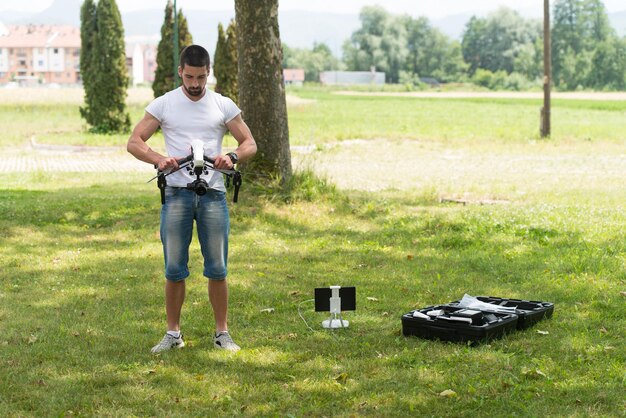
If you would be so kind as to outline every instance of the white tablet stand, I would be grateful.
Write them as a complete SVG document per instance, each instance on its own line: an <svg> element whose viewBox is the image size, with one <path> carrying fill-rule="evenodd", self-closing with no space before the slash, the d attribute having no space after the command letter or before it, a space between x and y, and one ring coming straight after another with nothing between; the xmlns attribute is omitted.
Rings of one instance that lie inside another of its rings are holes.
<svg viewBox="0 0 626 418"><path fill-rule="evenodd" d="M349 321L343 319L341 313L341 299L339 295L339 290L342 286L330 286L331 291L330 306L330 312L331 316L328 320L324 320L322 323L323 328L331 329L342 328L347 328L349 325Z"/></svg>

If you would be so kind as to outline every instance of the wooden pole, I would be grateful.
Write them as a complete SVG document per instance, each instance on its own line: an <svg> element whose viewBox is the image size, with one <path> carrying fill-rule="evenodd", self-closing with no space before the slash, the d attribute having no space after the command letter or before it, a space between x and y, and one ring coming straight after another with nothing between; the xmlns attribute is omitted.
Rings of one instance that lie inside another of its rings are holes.
<svg viewBox="0 0 626 418"><path fill-rule="evenodd" d="M174 22L173 45L173 57L174 65L173 63L174 75L174 86L177 87L179 86L178 68L179 64L179 40L177 12L176 0L174 0Z"/></svg>
<svg viewBox="0 0 626 418"><path fill-rule="evenodd" d="M551 44L550 21L550 4L549 0L544 0L544 71L543 87L544 91L544 104L541 113L541 137L549 137L551 133L551 99L550 95L551 91Z"/></svg>

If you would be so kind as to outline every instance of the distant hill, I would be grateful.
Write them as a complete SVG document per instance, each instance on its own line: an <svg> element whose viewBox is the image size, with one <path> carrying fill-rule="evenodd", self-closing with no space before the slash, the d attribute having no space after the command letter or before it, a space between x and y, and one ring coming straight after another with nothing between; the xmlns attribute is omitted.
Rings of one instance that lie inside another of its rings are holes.
<svg viewBox="0 0 626 418"><path fill-rule="evenodd" d="M56 23L80 25L80 11L82 3L82 0L55 0L49 8L35 15L35 19L41 18L50 21L44 23Z"/></svg>
<svg viewBox="0 0 626 418"><path fill-rule="evenodd" d="M343 42L360 26L358 14L339 14L298 11L285 11L279 13L279 26L283 42L291 47L311 48L315 42L327 44L336 55L340 55ZM6 24L24 24L28 23L80 25L80 7L83 0L56 0L49 8L39 13L3 12L1 21ZM234 11L220 11L188 10L182 9L183 13L187 19L195 43L202 45L212 54L217 42L217 27L220 22L225 26L234 18ZM158 43L163 19L164 8L123 13L122 18L126 37L137 42Z"/></svg>
<svg viewBox="0 0 626 418"><path fill-rule="evenodd" d="M623 37L626 36L626 9L625 11L609 14L609 18L612 26L615 28L619 35Z"/></svg>
<svg viewBox="0 0 626 418"><path fill-rule="evenodd" d="M14 12L3 12L2 17L4 24L26 24L30 23L47 24L64 24L76 26L80 26L80 11L82 0L55 0L49 8L37 13L20 13L12 19L4 16Z"/></svg>
<svg viewBox="0 0 626 418"><path fill-rule="evenodd" d="M4 24L14 24L21 21L23 19L29 19L32 15L31 13L23 12L8 11L4 11L0 17L0 21Z"/></svg>
<svg viewBox="0 0 626 418"><path fill-rule="evenodd" d="M443 18L433 19L431 22L432 26L437 28L443 33L449 37L456 40L461 40L463 32L467 23L471 18L472 14L463 13L465 14L460 14L450 15Z"/></svg>
<svg viewBox="0 0 626 418"><path fill-rule="evenodd" d="M282 40L291 47L306 48L311 48L314 42L327 44L336 56L340 56L343 43L361 26L358 14L344 14L322 13L303 11L287 11L283 12L279 12L279 24Z"/></svg>
<svg viewBox="0 0 626 418"><path fill-rule="evenodd" d="M318 13L295 11L285 11L279 13L279 26L282 41L290 47L311 48L314 42L322 42L327 44L336 55L340 55L343 42L360 26L358 15ZM220 22L226 27L235 16L233 11L220 11L216 12L197 10L187 11L183 9L183 13L188 21L190 31L195 42L205 47L212 54L217 42L217 27ZM163 20L163 10L146 10L127 13L122 16L125 29L126 36L135 39L144 39L158 42L160 35L160 30ZM311 21L317 24L311 25Z"/></svg>
<svg viewBox="0 0 626 418"><path fill-rule="evenodd" d="M284 11L279 11L279 24L282 42L291 47L311 48L315 42L327 44L335 55L340 58L343 44L360 26L358 14L344 14L288 10ZM1 18L3 24L18 24L31 23L80 25L80 7L83 0L55 0L49 8L39 13L3 12ZM205 47L212 55L217 41L217 24L222 23L225 27L234 16L234 11L221 11L187 10L183 9L195 42ZM123 13L122 17L126 37L135 42L159 43L164 8ZM432 25L438 28L450 38L460 40L466 24L473 14L481 15L485 13L464 13L431 20ZM626 36L626 11L609 14L609 20L621 36ZM524 16L536 18L538 11L533 9L520 11Z"/></svg>
<svg viewBox="0 0 626 418"><path fill-rule="evenodd" d="M219 22L226 26L232 17L234 17L234 12L224 11L218 12L214 12L198 10L189 10L181 9L187 20L194 42L203 46L212 54L217 41L217 28ZM164 17L164 9L153 9L126 13L122 15L125 32L126 37L136 40L144 39L147 43L157 43L160 39L160 32Z"/></svg>

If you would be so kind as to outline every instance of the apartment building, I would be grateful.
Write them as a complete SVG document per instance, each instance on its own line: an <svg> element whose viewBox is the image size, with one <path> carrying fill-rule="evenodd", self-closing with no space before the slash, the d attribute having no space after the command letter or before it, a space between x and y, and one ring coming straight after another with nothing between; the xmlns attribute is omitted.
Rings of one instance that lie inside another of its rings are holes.
<svg viewBox="0 0 626 418"><path fill-rule="evenodd" d="M135 86L144 83L151 83L154 81L157 64L156 60L157 50L156 45L136 43L133 43L127 39L125 51L126 57L126 64L131 84Z"/></svg>
<svg viewBox="0 0 626 418"><path fill-rule="evenodd" d="M0 83L16 82L22 85L49 84L76 84L80 82L80 31L77 27L58 25L0 25Z"/></svg>

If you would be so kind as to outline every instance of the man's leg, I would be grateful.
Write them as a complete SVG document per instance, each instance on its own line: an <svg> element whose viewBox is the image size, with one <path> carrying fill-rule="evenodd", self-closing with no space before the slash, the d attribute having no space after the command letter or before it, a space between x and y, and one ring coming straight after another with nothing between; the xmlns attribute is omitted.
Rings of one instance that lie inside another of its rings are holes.
<svg viewBox="0 0 626 418"><path fill-rule="evenodd" d="M175 281L166 280L165 287L165 293L166 311L168 331L180 331L180 318L182 307L185 297L185 280Z"/></svg>
<svg viewBox="0 0 626 418"><path fill-rule="evenodd" d="M227 281L225 280L208 280L208 289L209 299L211 303L214 314L216 327L216 332L224 331L228 331L227 321L228 301L228 290Z"/></svg>
<svg viewBox="0 0 626 418"><path fill-rule="evenodd" d="M224 192L211 191L201 197L201 206L196 218L198 229L198 236L204 260L204 266L203 275L208 278L208 293L215 317L216 331L227 331L228 289L226 278L227 274L228 242L228 237L230 226L228 209Z"/></svg>
<svg viewBox="0 0 626 418"><path fill-rule="evenodd" d="M163 246L166 278L165 289L165 297L168 331L180 331L180 315L185 296L185 278L189 276L188 264L189 256L189 247L192 238L193 222L193 203L196 196L193 192L178 188L165 187L165 203L162 207L160 233Z"/></svg>
<svg viewBox="0 0 626 418"><path fill-rule="evenodd" d="M168 327L167 332L161 341L151 349L152 353L158 353L175 348L181 348L185 346L182 334L180 332L180 317L182 305L185 297L185 280L177 281L166 280L165 289L165 295L167 322Z"/></svg>
<svg viewBox="0 0 626 418"><path fill-rule="evenodd" d="M152 348L152 353L157 353L171 349L184 347L184 343L180 329L180 318L182 306L185 298L185 278L189 276L189 271L187 266L189 257L188 251L192 236L193 222L193 211L194 193L185 189L166 187L165 192L165 203L162 207L160 234L163 246L165 266L165 275L166 279L164 287L167 324L167 332L159 344Z"/></svg>
<svg viewBox="0 0 626 418"><path fill-rule="evenodd" d="M233 352L239 351L240 347L235 343L228 332L227 318L228 302L228 287L226 279L220 280L209 280L208 289L209 296L212 306L215 318L216 328L216 333L214 337L214 343L215 347Z"/></svg>
<svg viewBox="0 0 626 418"><path fill-rule="evenodd" d="M214 347L231 351L237 351L241 348L234 343L228 331L227 316L229 295L227 282L228 236L230 228L229 215L224 192L213 191L203 196L201 200L201 208L196 219L198 226L198 236L204 259L204 268L203 275L208 278L208 289L209 299L212 305L215 319L216 333L214 337Z"/></svg>

